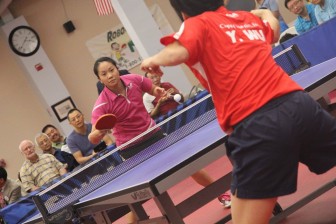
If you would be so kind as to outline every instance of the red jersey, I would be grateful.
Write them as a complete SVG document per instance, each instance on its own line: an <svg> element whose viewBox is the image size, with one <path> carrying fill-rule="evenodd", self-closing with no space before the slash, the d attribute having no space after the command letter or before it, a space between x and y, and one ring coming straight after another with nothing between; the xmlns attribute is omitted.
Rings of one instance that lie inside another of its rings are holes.
<svg viewBox="0 0 336 224"><path fill-rule="evenodd" d="M175 99L169 99L161 105L159 109L159 113L158 116L164 115L168 113L168 111L169 111L176 108L179 104L178 103L173 100ZM173 84L166 82L162 82L164 83L161 83L160 87L165 89L166 90L170 89L171 88L175 89L175 92L179 92L176 88L176 87L172 85ZM161 97L156 97L153 102L152 102L154 106L156 106L158 102Z"/></svg>
<svg viewBox="0 0 336 224"><path fill-rule="evenodd" d="M271 54L271 46L270 44L273 39L273 31L267 22L264 22L259 18L248 12L238 11L233 12L221 7L215 11L206 12L198 16L188 18L182 25L179 31L171 36L167 36L161 39L162 44L167 45L177 40L189 51L189 58L186 63L204 86L211 92L215 106L218 119L220 124L224 131L231 132L234 125L242 120L272 99L297 90L303 89L291 79L274 60Z"/></svg>

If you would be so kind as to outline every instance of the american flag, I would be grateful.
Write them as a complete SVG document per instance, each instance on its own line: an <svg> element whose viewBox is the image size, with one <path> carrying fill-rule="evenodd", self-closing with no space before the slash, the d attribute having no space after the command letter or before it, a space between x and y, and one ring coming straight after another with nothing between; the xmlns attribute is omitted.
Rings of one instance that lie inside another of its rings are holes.
<svg viewBox="0 0 336 224"><path fill-rule="evenodd" d="M94 0L95 5L98 13L98 15L108 15L114 12L113 9L112 5L111 0Z"/></svg>

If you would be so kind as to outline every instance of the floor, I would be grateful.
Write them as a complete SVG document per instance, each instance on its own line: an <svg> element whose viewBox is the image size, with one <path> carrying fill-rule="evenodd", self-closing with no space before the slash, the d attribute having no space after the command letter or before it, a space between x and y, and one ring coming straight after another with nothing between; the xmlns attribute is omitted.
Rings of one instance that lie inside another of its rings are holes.
<svg viewBox="0 0 336 224"><path fill-rule="evenodd" d="M336 224L336 187L314 200L279 223L281 224ZM310 172L305 166L300 164L299 171L298 188L297 192L291 195L279 198L279 202L284 209L291 205L295 202L326 183L335 179L336 177L336 167L323 175L316 175ZM184 219L186 224L211 224L221 219L230 213L230 209L224 209L219 203L217 199L215 199L200 209L196 211ZM194 182L191 178L188 178L175 186L168 191L175 203L177 203L202 188ZM231 166L226 156L224 156L205 168L211 176L215 179L230 171L231 170ZM160 213L152 199L144 204L145 209L151 218L160 216ZM122 218L113 223L118 224L126 224L125 220Z"/></svg>

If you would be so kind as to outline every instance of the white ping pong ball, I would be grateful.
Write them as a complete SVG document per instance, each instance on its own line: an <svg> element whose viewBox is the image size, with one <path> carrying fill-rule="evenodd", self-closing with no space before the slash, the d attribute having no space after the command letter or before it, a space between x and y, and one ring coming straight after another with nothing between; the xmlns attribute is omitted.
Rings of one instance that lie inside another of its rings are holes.
<svg viewBox="0 0 336 224"><path fill-rule="evenodd" d="M174 98L174 101L179 102L180 102L181 98L181 95L179 94L175 94L173 98Z"/></svg>

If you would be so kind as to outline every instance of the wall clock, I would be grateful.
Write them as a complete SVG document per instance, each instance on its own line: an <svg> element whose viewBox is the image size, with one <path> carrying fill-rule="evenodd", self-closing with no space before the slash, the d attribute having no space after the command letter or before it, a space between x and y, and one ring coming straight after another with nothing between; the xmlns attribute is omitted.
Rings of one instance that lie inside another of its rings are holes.
<svg viewBox="0 0 336 224"><path fill-rule="evenodd" d="M10 47L16 54L26 57L35 54L38 50L40 46L40 39L36 31L30 27L22 25L23 26L18 26L13 29L10 33L8 39Z"/></svg>

